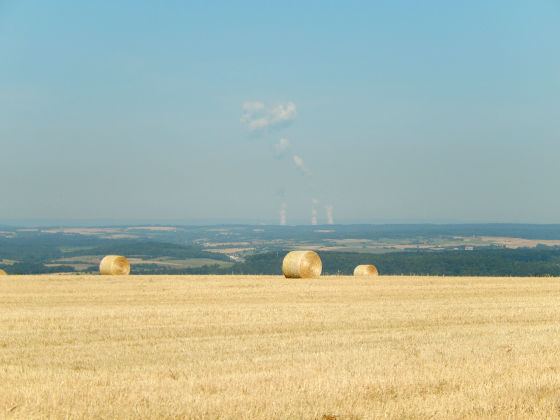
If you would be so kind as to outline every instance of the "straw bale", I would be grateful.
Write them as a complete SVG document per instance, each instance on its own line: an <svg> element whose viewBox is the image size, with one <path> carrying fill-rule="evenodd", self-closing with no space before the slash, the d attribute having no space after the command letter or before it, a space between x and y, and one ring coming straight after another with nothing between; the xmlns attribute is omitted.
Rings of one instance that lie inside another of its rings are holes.
<svg viewBox="0 0 560 420"><path fill-rule="evenodd" d="M128 275L130 272L130 265L128 261L124 256L112 255L108 255L101 260L100 267L100 273L103 275Z"/></svg>
<svg viewBox="0 0 560 420"><path fill-rule="evenodd" d="M373 265L359 265L355 267L354 272L354 276L377 276L378 272L377 268Z"/></svg>
<svg viewBox="0 0 560 420"><path fill-rule="evenodd" d="M318 254L312 251L290 251L284 258L282 268L283 273L286 278L316 278L320 276L322 269L322 263Z"/></svg>

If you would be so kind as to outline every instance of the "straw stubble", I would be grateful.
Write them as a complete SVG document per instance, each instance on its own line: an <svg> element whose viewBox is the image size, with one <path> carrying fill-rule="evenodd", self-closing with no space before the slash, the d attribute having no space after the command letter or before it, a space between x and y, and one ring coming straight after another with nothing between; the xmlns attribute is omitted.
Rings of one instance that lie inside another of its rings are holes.
<svg viewBox="0 0 560 420"><path fill-rule="evenodd" d="M322 280L302 279L296 281L278 276L41 276L18 276L18 281L0 281L0 419L64 419L68 418L123 419L327 419L501 419L558 418L560 379L558 321L560 317L560 282L558 278L379 277L373 282L367 278L324 276Z"/></svg>

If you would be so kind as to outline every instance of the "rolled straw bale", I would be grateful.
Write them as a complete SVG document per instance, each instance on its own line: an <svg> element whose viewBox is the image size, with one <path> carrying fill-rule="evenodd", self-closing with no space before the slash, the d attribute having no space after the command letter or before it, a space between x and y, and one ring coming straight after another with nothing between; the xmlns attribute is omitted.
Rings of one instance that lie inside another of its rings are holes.
<svg viewBox="0 0 560 420"><path fill-rule="evenodd" d="M7 274L4 270L0 269L0 275L7 275Z"/></svg>
<svg viewBox="0 0 560 420"><path fill-rule="evenodd" d="M377 276L378 272L377 268L373 265L359 265L355 267L354 272L354 276Z"/></svg>
<svg viewBox="0 0 560 420"><path fill-rule="evenodd" d="M124 256L112 255L108 255L101 260L100 267L100 273L103 275L128 275L130 272L130 265L128 261Z"/></svg>
<svg viewBox="0 0 560 420"><path fill-rule="evenodd" d="M286 278L315 278L320 276L322 269L322 263L318 254L312 251L290 251L284 258L282 268L283 273Z"/></svg>

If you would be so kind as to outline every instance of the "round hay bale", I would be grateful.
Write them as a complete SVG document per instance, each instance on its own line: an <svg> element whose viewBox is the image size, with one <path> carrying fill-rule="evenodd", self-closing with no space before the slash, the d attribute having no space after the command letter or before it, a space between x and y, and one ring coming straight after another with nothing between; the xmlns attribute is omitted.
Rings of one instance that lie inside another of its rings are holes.
<svg viewBox="0 0 560 420"><path fill-rule="evenodd" d="M128 275L130 272L130 265L128 261L124 256L112 255L108 255L101 260L100 267L100 274L105 275Z"/></svg>
<svg viewBox="0 0 560 420"><path fill-rule="evenodd" d="M0 269L0 275L7 275L7 274L4 270Z"/></svg>
<svg viewBox="0 0 560 420"><path fill-rule="evenodd" d="M283 273L286 278L316 278L320 276L322 269L322 263L318 254L312 251L290 251L284 258L282 268Z"/></svg>
<svg viewBox="0 0 560 420"><path fill-rule="evenodd" d="M354 272L354 276L377 276L378 272L377 268L373 265L359 265L355 267Z"/></svg>

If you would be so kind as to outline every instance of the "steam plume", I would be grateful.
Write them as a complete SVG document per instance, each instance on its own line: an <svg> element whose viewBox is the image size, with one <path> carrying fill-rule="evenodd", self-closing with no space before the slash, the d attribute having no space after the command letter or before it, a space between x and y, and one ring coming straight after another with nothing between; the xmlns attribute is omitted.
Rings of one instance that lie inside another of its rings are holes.
<svg viewBox="0 0 560 420"><path fill-rule="evenodd" d="M312 200L312 211L311 224L313 225L317 225L317 211L315 207L318 202L318 200L314 198Z"/></svg>
<svg viewBox="0 0 560 420"><path fill-rule="evenodd" d="M262 102L253 101L243 103L243 113L240 122L246 125L247 129L250 131L262 130L267 128L285 124L295 120L297 116L295 104L291 102L281 103L269 108L266 107Z"/></svg>
<svg viewBox="0 0 560 420"><path fill-rule="evenodd" d="M282 203L282 205L279 214L280 212L280 225L284 226L287 225L287 207L286 203Z"/></svg>
<svg viewBox="0 0 560 420"><path fill-rule="evenodd" d="M327 224L332 225L334 224L333 211L333 206L331 205L326 205L326 208Z"/></svg>
<svg viewBox="0 0 560 420"><path fill-rule="evenodd" d="M296 155L294 155L293 158L294 163L299 171L304 175L309 175L309 171L305 165L303 160L300 156Z"/></svg>
<svg viewBox="0 0 560 420"><path fill-rule="evenodd" d="M281 157L287 154L291 146L289 140L285 138L281 138L278 143L274 145L275 154L277 157Z"/></svg>

